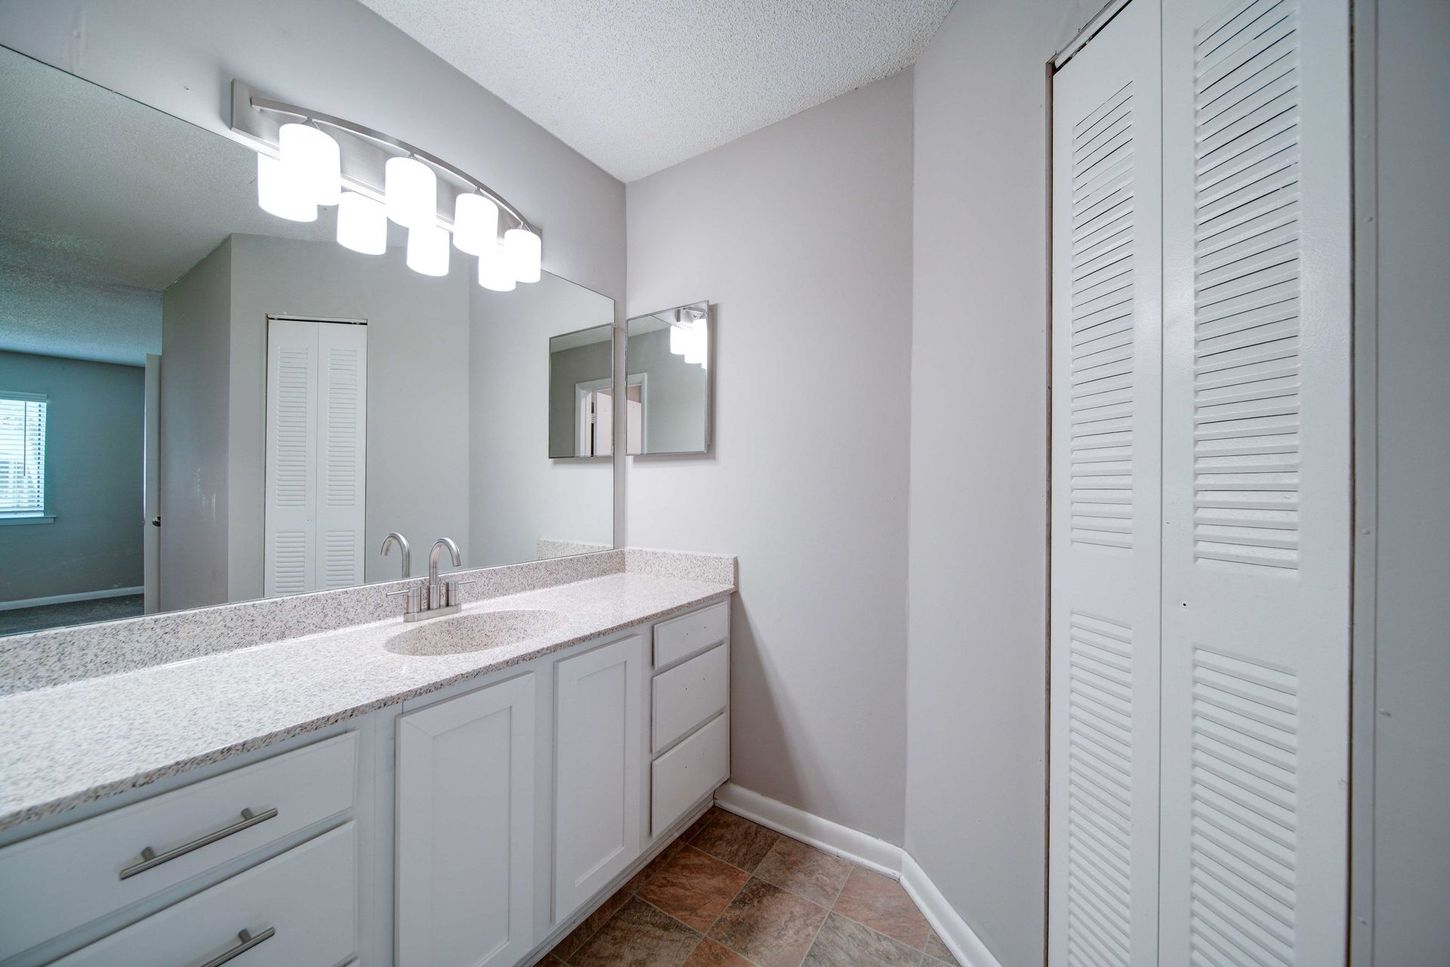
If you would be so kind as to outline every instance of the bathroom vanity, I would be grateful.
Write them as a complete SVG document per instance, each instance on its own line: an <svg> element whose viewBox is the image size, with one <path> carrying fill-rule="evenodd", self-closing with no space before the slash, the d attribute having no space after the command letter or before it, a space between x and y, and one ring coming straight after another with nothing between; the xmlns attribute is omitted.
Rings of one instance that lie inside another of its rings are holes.
<svg viewBox="0 0 1450 967"><path fill-rule="evenodd" d="M13 738L0 756L0 965L46 964L522 964L539 957L700 814L729 772L729 598L733 591L733 559L722 558L712 579L694 581L609 563L615 573L469 602L458 614L406 625L400 617L0 696L0 726ZM332 593L386 595L386 586Z"/></svg>

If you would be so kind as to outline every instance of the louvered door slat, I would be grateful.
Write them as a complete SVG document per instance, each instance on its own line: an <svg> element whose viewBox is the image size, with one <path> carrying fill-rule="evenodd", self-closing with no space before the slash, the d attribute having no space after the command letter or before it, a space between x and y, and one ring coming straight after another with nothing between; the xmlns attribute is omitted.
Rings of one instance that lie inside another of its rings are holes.
<svg viewBox="0 0 1450 967"><path fill-rule="evenodd" d="M1153 964L1156 953L1157 847L1158 419L1160 259L1158 93L1156 9L1135 2L1058 74L1054 84L1053 474L1052 771L1049 938L1051 964L1096 967Z"/></svg>
<svg viewBox="0 0 1450 967"><path fill-rule="evenodd" d="M1348 230L1347 27L1344 6L1283 0L1164 0L1164 282L1162 867L1160 963L1325 964L1343 962L1347 732L1348 422Z"/></svg>

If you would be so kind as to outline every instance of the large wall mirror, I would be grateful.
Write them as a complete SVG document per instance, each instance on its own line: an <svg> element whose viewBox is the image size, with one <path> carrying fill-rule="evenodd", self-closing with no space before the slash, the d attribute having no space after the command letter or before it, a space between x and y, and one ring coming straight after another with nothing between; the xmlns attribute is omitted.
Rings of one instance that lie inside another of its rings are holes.
<svg viewBox="0 0 1450 967"><path fill-rule="evenodd" d="M563 334L613 329L613 300L553 275L503 294L482 289L455 252L451 274L437 279L409 271L396 225L384 255L362 256L336 245L333 209L308 225L274 219L256 207L256 156L249 148L0 47L0 125L7 148L0 169L0 634L400 578L400 555L379 553L386 534L398 530L413 543L412 575L426 572L427 549L438 536L452 537L462 546L465 567L489 566L607 548L613 544L613 475L609 460L555 460L543 438L550 427L551 341Z"/></svg>

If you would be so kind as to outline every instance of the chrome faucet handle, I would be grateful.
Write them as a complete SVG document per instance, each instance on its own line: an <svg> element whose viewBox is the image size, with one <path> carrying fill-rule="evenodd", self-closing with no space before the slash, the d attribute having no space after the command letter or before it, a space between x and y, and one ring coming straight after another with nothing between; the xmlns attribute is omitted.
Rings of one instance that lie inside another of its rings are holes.
<svg viewBox="0 0 1450 967"><path fill-rule="evenodd" d="M421 589L419 584L413 584L403 589L386 593L385 597L405 596L405 616L416 614L421 610Z"/></svg>
<svg viewBox="0 0 1450 967"><path fill-rule="evenodd" d="M449 580L445 582L445 605L450 606L462 606L462 602L459 589L465 585L473 585L479 583L477 579L470 579L466 580Z"/></svg>

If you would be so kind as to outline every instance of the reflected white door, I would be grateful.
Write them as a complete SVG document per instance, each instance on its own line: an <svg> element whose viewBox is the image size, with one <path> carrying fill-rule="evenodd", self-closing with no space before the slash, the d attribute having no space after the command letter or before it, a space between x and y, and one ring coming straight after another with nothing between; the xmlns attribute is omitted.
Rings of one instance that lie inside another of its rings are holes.
<svg viewBox="0 0 1450 967"><path fill-rule="evenodd" d="M269 320L268 344L264 552L264 594L272 596L363 584L365 509L367 333L366 325L274 318Z"/></svg>
<svg viewBox="0 0 1450 967"><path fill-rule="evenodd" d="M159 610L160 550L160 527L161 519L160 496L160 377L161 355L147 354L145 360L144 401L142 541L143 545L143 609L148 615Z"/></svg>

